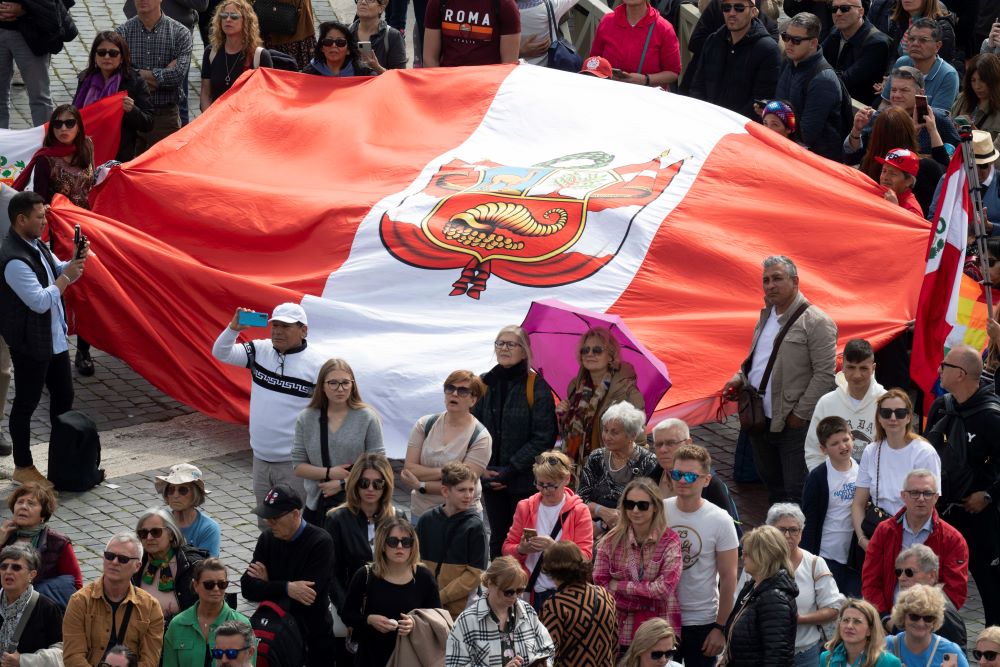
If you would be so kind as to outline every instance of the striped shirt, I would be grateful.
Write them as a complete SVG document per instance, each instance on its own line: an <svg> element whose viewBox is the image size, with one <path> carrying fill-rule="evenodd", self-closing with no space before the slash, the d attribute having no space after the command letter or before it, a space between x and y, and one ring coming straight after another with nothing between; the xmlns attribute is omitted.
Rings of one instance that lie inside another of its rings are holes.
<svg viewBox="0 0 1000 667"><path fill-rule="evenodd" d="M151 100L154 107L161 108L178 103L180 89L186 81L192 54L192 33L181 23L162 14L161 17L152 30L147 30L137 15L117 27L116 31L122 36L128 45L134 67L141 70L151 70L158 84L157 90L151 92ZM172 67L168 67L172 61L177 61Z"/></svg>

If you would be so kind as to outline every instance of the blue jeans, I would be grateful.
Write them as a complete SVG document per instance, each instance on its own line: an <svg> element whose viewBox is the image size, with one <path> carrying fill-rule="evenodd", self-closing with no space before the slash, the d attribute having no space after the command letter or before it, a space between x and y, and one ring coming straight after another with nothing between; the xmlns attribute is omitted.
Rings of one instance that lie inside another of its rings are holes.
<svg viewBox="0 0 1000 667"><path fill-rule="evenodd" d="M794 667L817 667L820 653L818 644L794 655Z"/></svg>
<svg viewBox="0 0 1000 667"><path fill-rule="evenodd" d="M15 62L22 75L28 96L33 126L40 126L48 122L54 107L50 94L49 73L50 55L38 56L33 53L18 30L0 29L0 128L8 128L10 120L10 89L13 76L13 69Z"/></svg>

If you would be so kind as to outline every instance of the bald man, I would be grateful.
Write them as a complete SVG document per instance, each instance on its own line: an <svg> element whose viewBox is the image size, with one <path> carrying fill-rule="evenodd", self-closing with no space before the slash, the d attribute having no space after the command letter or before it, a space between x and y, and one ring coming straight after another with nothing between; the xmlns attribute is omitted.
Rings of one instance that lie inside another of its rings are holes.
<svg viewBox="0 0 1000 667"><path fill-rule="evenodd" d="M940 516L961 532L968 544L970 553L969 568L983 599L986 625L1000 624L1000 513L996 504L1000 497L1000 401L991 387L980 387L983 366L980 352L969 346L959 346L950 350L939 367L941 386L949 393L935 400L929 412L925 434L937 450L942 460L942 491L939 503Z"/></svg>

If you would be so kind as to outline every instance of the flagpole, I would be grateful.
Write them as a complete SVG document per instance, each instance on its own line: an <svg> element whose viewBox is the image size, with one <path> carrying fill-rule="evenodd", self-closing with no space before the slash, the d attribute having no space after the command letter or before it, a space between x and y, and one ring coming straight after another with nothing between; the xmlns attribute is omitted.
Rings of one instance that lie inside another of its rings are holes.
<svg viewBox="0 0 1000 667"><path fill-rule="evenodd" d="M992 283L990 278L986 240L988 236L985 225L985 219L972 139L972 126L964 125L959 128L961 144L963 169L966 175L968 191L973 205L972 222L975 238L976 250L978 255L983 282L989 319L994 319L992 296Z"/></svg>

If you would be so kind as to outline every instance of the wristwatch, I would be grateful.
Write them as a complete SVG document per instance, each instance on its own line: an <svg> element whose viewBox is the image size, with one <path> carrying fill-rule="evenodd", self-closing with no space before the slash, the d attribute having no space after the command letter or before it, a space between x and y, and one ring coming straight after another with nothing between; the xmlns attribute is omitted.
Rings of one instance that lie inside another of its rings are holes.
<svg viewBox="0 0 1000 667"><path fill-rule="evenodd" d="M725 627L724 625L717 622L712 624L712 629L717 629L721 632L725 633Z"/></svg>
<svg viewBox="0 0 1000 667"><path fill-rule="evenodd" d="M346 480L342 479L339 480L340 484L340 488L343 492L346 488Z"/></svg>
<svg viewBox="0 0 1000 667"><path fill-rule="evenodd" d="M420 494L425 494L427 493L426 486L426 482L421 482L418 490Z"/></svg>

